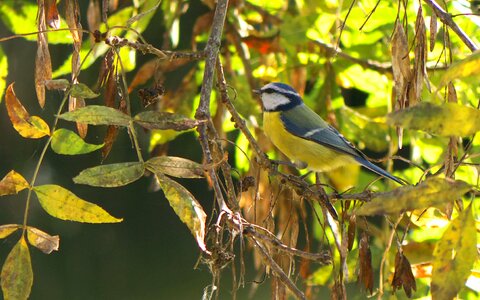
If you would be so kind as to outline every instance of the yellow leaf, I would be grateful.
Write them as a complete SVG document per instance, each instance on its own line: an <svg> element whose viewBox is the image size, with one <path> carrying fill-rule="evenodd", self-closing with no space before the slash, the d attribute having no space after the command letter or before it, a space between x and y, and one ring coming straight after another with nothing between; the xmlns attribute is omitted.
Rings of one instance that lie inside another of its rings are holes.
<svg viewBox="0 0 480 300"><path fill-rule="evenodd" d="M43 185L34 187L34 189L42 207L52 216L60 219L88 223L113 223L120 222L123 220L112 216L102 208L97 205L81 199L67 189L57 185Z"/></svg>
<svg viewBox="0 0 480 300"><path fill-rule="evenodd" d="M30 138L34 139L44 137L42 136L50 135L50 130L48 125L40 118L36 116L30 116L29 114L16 96L13 87L13 83L8 86L5 97L7 110L10 119L16 131L22 136L26 138Z"/></svg>
<svg viewBox="0 0 480 300"><path fill-rule="evenodd" d="M26 299L29 297L33 281L33 274L28 246L23 236L22 237L13 248L7 257L2 268L1 277L1 285L4 298L15 300Z"/></svg>
<svg viewBox="0 0 480 300"><path fill-rule="evenodd" d="M181 185L161 173L155 174L159 184L171 206L182 222L185 223L195 237L200 248L204 251L206 251L206 247L204 242L205 234L205 230L206 214L202 207L190 192Z"/></svg>
<svg viewBox="0 0 480 300"><path fill-rule="evenodd" d="M466 58L458 62L451 65L443 75L438 86L437 92L439 90L449 82L453 81L455 79L459 79L467 77L474 76L480 74L480 70L479 66L480 62L480 51L476 51L470 55Z"/></svg>
<svg viewBox="0 0 480 300"><path fill-rule="evenodd" d="M0 226L0 239L6 238L8 236L13 233L20 228L21 228L21 225L15 224L6 224Z"/></svg>
<svg viewBox="0 0 480 300"><path fill-rule="evenodd" d="M53 251L58 251L59 245L59 235L52 236L34 227L27 227L27 237L30 244L40 250L45 254L49 254Z"/></svg>
<svg viewBox="0 0 480 300"><path fill-rule="evenodd" d="M373 215L398 213L415 209L426 208L457 199L470 190L471 188L468 184L462 181L435 177L431 177L416 186L403 186L392 191L384 193L378 193L371 201L366 203L354 212L358 215Z"/></svg>
<svg viewBox="0 0 480 300"><path fill-rule="evenodd" d="M440 105L436 105L428 102L422 102L409 108L390 113L387 117L387 123L391 125L399 126L410 129L419 130L442 136L468 136L480 131L480 111L471 107L451 102Z"/></svg>
<svg viewBox="0 0 480 300"><path fill-rule="evenodd" d="M0 196L7 195L16 194L24 189L29 187L29 185L22 175L13 170L12 169L0 182Z"/></svg>
<svg viewBox="0 0 480 300"><path fill-rule="evenodd" d="M431 288L432 294L432 299L453 299L464 285L471 272L472 265L477 257L476 234L475 221L473 217L470 205L467 209L460 213L458 217L450 223L442 238L437 244L434 253Z"/></svg>

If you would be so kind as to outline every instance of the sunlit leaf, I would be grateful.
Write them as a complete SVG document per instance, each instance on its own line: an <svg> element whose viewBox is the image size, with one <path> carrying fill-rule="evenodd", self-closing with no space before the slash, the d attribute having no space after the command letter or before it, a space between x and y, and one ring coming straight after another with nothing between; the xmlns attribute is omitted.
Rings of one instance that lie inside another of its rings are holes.
<svg viewBox="0 0 480 300"><path fill-rule="evenodd" d="M33 33L38 31L37 26L37 15L38 7L36 2L22 1L20 5L16 5L19 3L15 0L2 0L0 7L0 18L9 30L15 34L20 34ZM68 31L64 30L58 31L50 31L48 34L48 38L49 44L68 44L72 42L72 39ZM37 34L24 35L25 40L33 41L37 40ZM59 23L65 24L61 17Z"/></svg>
<svg viewBox="0 0 480 300"><path fill-rule="evenodd" d="M191 129L197 126L198 122L194 120L188 118L177 114L166 112L150 111L146 111L136 115L134 118L135 123L136 123L147 129L163 129L161 130L170 129L180 131Z"/></svg>
<svg viewBox="0 0 480 300"><path fill-rule="evenodd" d="M0 47L0 103L2 102L3 96L5 89L6 85L6 81L8 70L8 62L7 57L4 53L1 46Z"/></svg>
<svg viewBox="0 0 480 300"><path fill-rule="evenodd" d="M16 224L7 224L5 225L1 225L0 228L0 239L1 239L5 238L13 233L23 226Z"/></svg>
<svg viewBox="0 0 480 300"><path fill-rule="evenodd" d="M30 244L40 250L45 254L49 254L53 251L58 251L60 239L58 235L52 236L34 227L27 227L27 239Z"/></svg>
<svg viewBox="0 0 480 300"><path fill-rule="evenodd" d="M107 125L128 126L131 119L129 116L113 108L102 106L90 105L85 107L77 109L73 111L64 113L59 116L59 118L69 121L72 121L90 124L93 125Z"/></svg>
<svg viewBox="0 0 480 300"><path fill-rule="evenodd" d="M0 182L0 196L7 195L16 194L24 189L28 188L29 186L28 182L26 181L24 177L12 169Z"/></svg>
<svg viewBox="0 0 480 300"><path fill-rule="evenodd" d="M446 85L447 83L456 79L462 79L466 77L475 76L480 74L480 67L479 69L480 61L480 50L471 54L466 58L451 65L443 75L437 88L439 89Z"/></svg>
<svg viewBox="0 0 480 300"><path fill-rule="evenodd" d="M2 268L1 277L1 283L4 299L20 300L29 298L33 281L33 274L30 255L28 247L23 235L10 252L7 257Z"/></svg>
<svg viewBox="0 0 480 300"><path fill-rule="evenodd" d="M34 139L43 137L50 134L50 130L48 125L40 118L36 116L30 116L19 100L16 96L13 87L13 83L8 86L6 94L6 101L7 111L10 119L16 131L22 136L26 138L30 138Z"/></svg>
<svg viewBox="0 0 480 300"><path fill-rule="evenodd" d="M462 181L436 177L431 177L416 186L403 186L389 192L381 193L376 194L372 201L366 203L355 211L357 215L373 215L398 213L411 210L433 206L457 199L470 190L471 188L468 184Z"/></svg>
<svg viewBox="0 0 480 300"><path fill-rule="evenodd" d="M159 156L149 159L146 163L147 167L155 173L161 173L176 177L183 178L199 178L204 177L204 169L202 165L196 162L183 158L179 157L167 156Z"/></svg>
<svg viewBox="0 0 480 300"><path fill-rule="evenodd" d="M204 243L205 233L206 214L202 207L190 192L181 185L162 174L158 173L155 175L159 184L171 206L182 222L186 224L196 239L199 246L203 251L206 251L205 241Z"/></svg>
<svg viewBox="0 0 480 300"><path fill-rule="evenodd" d="M119 163L106 165L102 165L83 170L80 174L73 178L73 181L78 184L83 184L102 187L116 187L126 185L137 180L143 176L145 169L144 162L127 162L125 163Z"/></svg>
<svg viewBox="0 0 480 300"><path fill-rule="evenodd" d="M472 213L471 204L467 209L460 213L458 217L450 223L443 236L436 246L434 254L431 289L433 299L451 299L455 297L460 290L465 284L477 255L476 233L475 222Z"/></svg>
<svg viewBox="0 0 480 300"><path fill-rule="evenodd" d="M468 136L480 131L480 111L476 109L459 104L450 102L442 105L437 105L427 102L422 102L412 107L390 113L387 117L387 122L391 125L400 126L408 129L421 130L430 133L442 136Z"/></svg>
<svg viewBox="0 0 480 300"><path fill-rule="evenodd" d="M103 147L103 144L96 145L87 143L75 133L69 130L61 128L56 130L53 134L51 144L52 149L58 154L71 155L75 155L89 153L97 150Z"/></svg>
<svg viewBox="0 0 480 300"><path fill-rule="evenodd" d="M70 95L73 97L78 97L87 99L99 97L99 94L95 93L86 85L82 83L77 83L73 85L72 84Z"/></svg>
<svg viewBox="0 0 480 300"><path fill-rule="evenodd" d="M52 216L64 220L89 223L115 223L120 222L123 220L112 216L106 211L98 205L88 202L78 197L67 189L57 185L42 185L34 187L34 189L41 205L46 212Z"/></svg>

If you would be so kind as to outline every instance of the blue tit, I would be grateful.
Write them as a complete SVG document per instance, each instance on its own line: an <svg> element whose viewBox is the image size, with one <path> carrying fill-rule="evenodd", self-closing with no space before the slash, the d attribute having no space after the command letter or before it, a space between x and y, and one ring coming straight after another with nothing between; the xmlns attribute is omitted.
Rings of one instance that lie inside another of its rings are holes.
<svg viewBox="0 0 480 300"><path fill-rule="evenodd" d="M356 148L333 127L327 123L304 103L299 94L289 85L282 83L270 83L253 92L260 94L263 107L263 125L265 133L277 148L298 165L306 165L308 169L319 172L332 170L346 164L357 163L382 176L404 185L403 181L370 162L364 154Z"/></svg>

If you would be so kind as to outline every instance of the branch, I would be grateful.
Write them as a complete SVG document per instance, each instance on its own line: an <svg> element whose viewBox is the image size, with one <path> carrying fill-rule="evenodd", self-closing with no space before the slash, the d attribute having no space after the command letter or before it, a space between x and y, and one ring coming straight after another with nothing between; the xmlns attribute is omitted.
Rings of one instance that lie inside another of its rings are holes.
<svg viewBox="0 0 480 300"><path fill-rule="evenodd" d="M206 54L204 75L202 85L199 105L195 114L195 118L200 121L204 121L196 128L199 133L199 141L202 147L203 155L207 164L213 164L213 158L209 143L207 130L208 126L207 122L211 121L211 117L209 112L210 108L210 101L215 67L221 43L221 39L228 6L228 0L219 0L216 6L215 13L213 20L211 32L205 49ZM225 202L218 180L216 173L214 168L210 168L208 172L212 182L218 204L221 210L229 210Z"/></svg>
<svg viewBox="0 0 480 300"><path fill-rule="evenodd" d="M452 15L447 12L433 0L423 0L434 12L441 21L446 25L451 28L464 43L472 52L473 52L479 49L475 44L457 24L453 20Z"/></svg>

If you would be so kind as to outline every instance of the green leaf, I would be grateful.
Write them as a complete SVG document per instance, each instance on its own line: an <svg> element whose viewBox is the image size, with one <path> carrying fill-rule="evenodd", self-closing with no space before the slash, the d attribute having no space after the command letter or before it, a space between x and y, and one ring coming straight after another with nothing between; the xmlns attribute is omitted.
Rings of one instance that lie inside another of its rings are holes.
<svg viewBox="0 0 480 300"><path fill-rule="evenodd" d="M204 177L204 170L202 165L196 162L183 158L179 157L167 156L160 156L149 159L146 163L147 167L154 173L161 173L176 177L183 178L200 178Z"/></svg>
<svg viewBox="0 0 480 300"><path fill-rule="evenodd" d="M197 126L198 122L194 120L188 118L177 114L166 112L150 111L146 111L136 115L134 118L135 123L136 123L147 129L172 129L177 131L181 131L191 129Z"/></svg>
<svg viewBox="0 0 480 300"><path fill-rule="evenodd" d="M99 94L95 93L86 85L82 83L75 83L71 88L70 94L72 97L79 98L84 98L86 99L95 98L99 96Z"/></svg>
<svg viewBox="0 0 480 300"><path fill-rule="evenodd" d="M457 199L470 190L472 189L468 184L462 181L436 177L431 177L416 186L404 186L389 192L383 193L378 193L371 201L366 203L355 211L356 215L368 215L391 214L396 213L433 206Z"/></svg>
<svg viewBox="0 0 480 300"><path fill-rule="evenodd" d="M427 102L422 102L412 107L390 113L387 117L387 123L391 125L405 127L403 128L425 131L432 134L443 136L468 136L480 131L480 112L479 110L456 103L449 102L442 105L437 105Z"/></svg>
<svg viewBox="0 0 480 300"><path fill-rule="evenodd" d="M34 187L34 189L41 205L46 212L52 216L64 220L89 223L115 223L120 222L123 220L112 216L102 208L95 204L86 201L78 197L67 189L57 185L43 185L41 186Z"/></svg>
<svg viewBox="0 0 480 300"><path fill-rule="evenodd" d="M73 178L73 181L78 184L83 184L102 187L114 187L123 186L135 181L142 177L145 170L144 162L127 162L125 163L120 163L98 166L83 170L80 174Z"/></svg>
<svg viewBox="0 0 480 300"><path fill-rule="evenodd" d="M2 268L1 277L1 285L4 298L15 300L28 299L33 282L33 274L30 255L28 247L23 235L8 255Z"/></svg>
<svg viewBox="0 0 480 300"><path fill-rule="evenodd" d="M2 102L3 96L5 89L6 85L6 81L8 70L8 62L7 57L4 53L1 47L0 48L0 103Z"/></svg>
<svg viewBox="0 0 480 300"><path fill-rule="evenodd" d="M61 128L63 129L58 129L53 133L51 145L53 151L59 154L70 155L75 155L89 153L97 150L103 147L103 143L98 145L86 143L82 138L75 133L69 130Z"/></svg>
<svg viewBox="0 0 480 300"><path fill-rule="evenodd" d="M124 126L128 126L131 119L130 116L123 113L116 109L104 106L90 105L85 107L79 108L73 111L64 113L59 116L59 118L70 121L89 124L94 125L109 125Z"/></svg>
<svg viewBox="0 0 480 300"><path fill-rule="evenodd" d="M22 175L13 170L11 170L0 182L0 196L16 194L25 189L29 187L28 183Z"/></svg>
<svg viewBox="0 0 480 300"><path fill-rule="evenodd" d="M437 91L450 82L456 79L461 79L466 77L475 76L480 74L480 50L478 50L471 54L466 58L451 65L443 75L437 88Z"/></svg>
<svg viewBox="0 0 480 300"><path fill-rule="evenodd" d="M453 299L464 285L470 273L477 256L476 233L475 221L472 214L471 204L467 209L460 213L458 217L452 221L440 240L437 244L433 253L434 257L432 272L432 277L431 290L433 299Z"/></svg>
<svg viewBox="0 0 480 300"><path fill-rule="evenodd" d="M206 251L206 247L204 242L205 234L206 213L204 211L202 207L190 192L180 184L160 173L156 173L155 175L161 188L163 191L170 205L182 222L186 224L189 229L196 239L199 246L203 251Z"/></svg>

